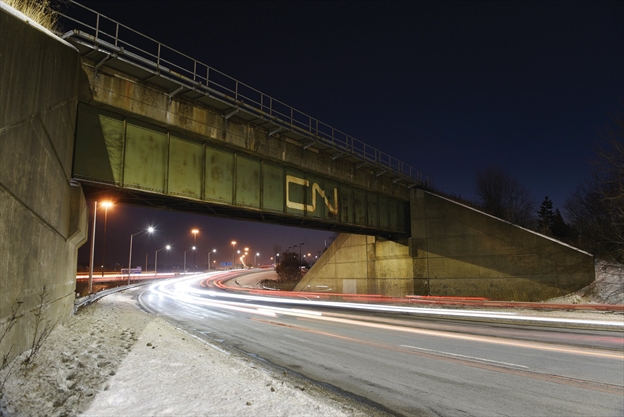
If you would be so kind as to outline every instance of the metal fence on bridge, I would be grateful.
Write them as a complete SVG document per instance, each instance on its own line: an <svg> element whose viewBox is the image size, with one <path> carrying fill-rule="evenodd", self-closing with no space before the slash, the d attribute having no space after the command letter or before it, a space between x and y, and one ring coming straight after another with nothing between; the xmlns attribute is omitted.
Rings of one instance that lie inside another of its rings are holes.
<svg viewBox="0 0 624 417"><path fill-rule="evenodd" d="M150 72L157 77L164 78L175 83L178 87L169 92L170 99L183 90L196 92L220 101L233 108L232 114L239 111L251 114L276 126L269 134L290 130L311 138L308 146L319 143L333 149L338 153L344 153L373 167L377 172L395 175L410 184L430 184L430 179L411 166L336 129L207 65L80 4L70 0L71 4L76 7L65 13L58 13L62 24L76 26L72 29L61 34L63 38L105 54L105 58L96 63L96 70L110 60L118 60Z"/></svg>

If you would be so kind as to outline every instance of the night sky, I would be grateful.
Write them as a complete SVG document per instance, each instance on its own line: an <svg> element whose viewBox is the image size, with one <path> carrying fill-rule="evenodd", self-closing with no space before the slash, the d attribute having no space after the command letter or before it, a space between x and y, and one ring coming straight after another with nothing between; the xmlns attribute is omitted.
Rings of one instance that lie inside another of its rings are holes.
<svg viewBox="0 0 624 417"><path fill-rule="evenodd" d="M490 165L503 167L531 191L538 205L547 194L557 209L589 173L593 147L599 131L608 125L611 116L624 108L624 1L438 2L371 2L355 1L292 2L82 1L81 3L233 77L415 167L431 177L436 188L474 201L474 172ZM192 246L191 227L200 227L202 247L213 246L231 256L231 239L267 254L278 243L284 249L304 241L304 252L322 250L331 232L297 229L128 207L118 207L108 213L107 256L127 263L129 235L150 222L158 225L161 237L137 236L133 257L145 258L146 251L152 263L155 249L165 240L179 241L177 254L163 255L182 262L181 248ZM79 251L83 260L88 253L87 244Z"/></svg>

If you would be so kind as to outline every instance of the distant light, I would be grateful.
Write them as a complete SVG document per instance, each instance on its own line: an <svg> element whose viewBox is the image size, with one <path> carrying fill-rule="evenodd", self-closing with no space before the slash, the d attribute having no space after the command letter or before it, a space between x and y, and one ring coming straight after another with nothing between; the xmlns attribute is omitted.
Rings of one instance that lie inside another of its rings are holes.
<svg viewBox="0 0 624 417"><path fill-rule="evenodd" d="M113 206L114 205L113 202L109 201L105 201L101 203L101 206L105 208L108 208Z"/></svg>
<svg viewBox="0 0 624 417"><path fill-rule="evenodd" d="M149 226L147 230L149 233L153 233L155 230L155 228L150 226L150 228Z"/></svg>

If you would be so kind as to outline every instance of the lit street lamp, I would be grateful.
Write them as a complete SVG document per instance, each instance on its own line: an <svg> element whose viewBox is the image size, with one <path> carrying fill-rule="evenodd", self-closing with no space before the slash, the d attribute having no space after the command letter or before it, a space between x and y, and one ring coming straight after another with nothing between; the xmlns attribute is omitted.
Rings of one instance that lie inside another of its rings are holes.
<svg viewBox="0 0 624 417"><path fill-rule="evenodd" d="M168 250L172 249L170 245L166 245L166 246L162 248L155 251L155 278L157 275L157 268L158 252L165 249Z"/></svg>
<svg viewBox="0 0 624 417"><path fill-rule="evenodd" d="M234 267L235 259L236 252L235 251L235 246L237 242L236 241L232 241L231 243L233 247L233 251L232 264L232 268Z"/></svg>
<svg viewBox="0 0 624 417"><path fill-rule="evenodd" d="M196 238L198 232L199 234L199 230L197 228L193 228L191 232L193 235L193 246L196 247ZM195 253L197 252L194 252L193 255L193 261L194 269L196 272L197 268L196 259Z"/></svg>
<svg viewBox="0 0 624 417"><path fill-rule="evenodd" d="M149 227L148 229L132 234L131 233L130 242L129 258L128 277L128 285L130 285L131 267L132 253L133 237L140 234L145 233L143 232L153 233L155 229L153 227Z"/></svg>
<svg viewBox="0 0 624 417"><path fill-rule="evenodd" d="M107 218L108 208L112 207L113 203L109 201L103 201L101 206L105 208L104 233L103 249L102 262L102 277L104 277L105 265L106 246L107 224Z"/></svg>
<svg viewBox="0 0 624 417"><path fill-rule="evenodd" d="M208 252L208 271L210 271L211 267L210 259L211 253L216 253L216 249L212 249L214 250Z"/></svg>
<svg viewBox="0 0 624 417"><path fill-rule="evenodd" d="M92 292L92 282L93 276L94 256L95 244L96 224L98 203L96 200L94 203L94 211L93 226L91 244L90 259L89 276L89 280L88 291L90 295ZM101 206L105 208L105 226L104 231L106 232L106 218L108 207L112 206L112 202L103 202ZM104 261L102 264L102 276L104 276ZM104 246L106 241L106 233L105 232L104 242Z"/></svg>
<svg viewBox="0 0 624 417"><path fill-rule="evenodd" d="M187 253L190 249L191 250L195 251L196 247L194 245L193 247L188 249L184 251L184 263L183 272L186 273L186 251Z"/></svg>
<svg viewBox="0 0 624 417"><path fill-rule="evenodd" d="M261 254L257 253L254 256L254 267L257 267L257 262L256 257L260 255Z"/></svg>

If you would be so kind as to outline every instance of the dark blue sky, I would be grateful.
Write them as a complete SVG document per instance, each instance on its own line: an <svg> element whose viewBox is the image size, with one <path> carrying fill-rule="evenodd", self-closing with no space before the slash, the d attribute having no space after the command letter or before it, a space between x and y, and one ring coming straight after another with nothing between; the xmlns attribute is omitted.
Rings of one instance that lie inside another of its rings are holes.
<svg viewBox="0 0 624 417"><path fill-rule="evenodd" d="M474 172L489 165L503 166L532 192L538 205L547 194L558 208L587 175L596 133L610 122L609 115L622 110L624 99L624 1L455 2L295 2L82 1L87 6L144 33L417 168L432 177L436 188L474 200ZM324 232L307 232L316 240L329 234Z"/></svg>

